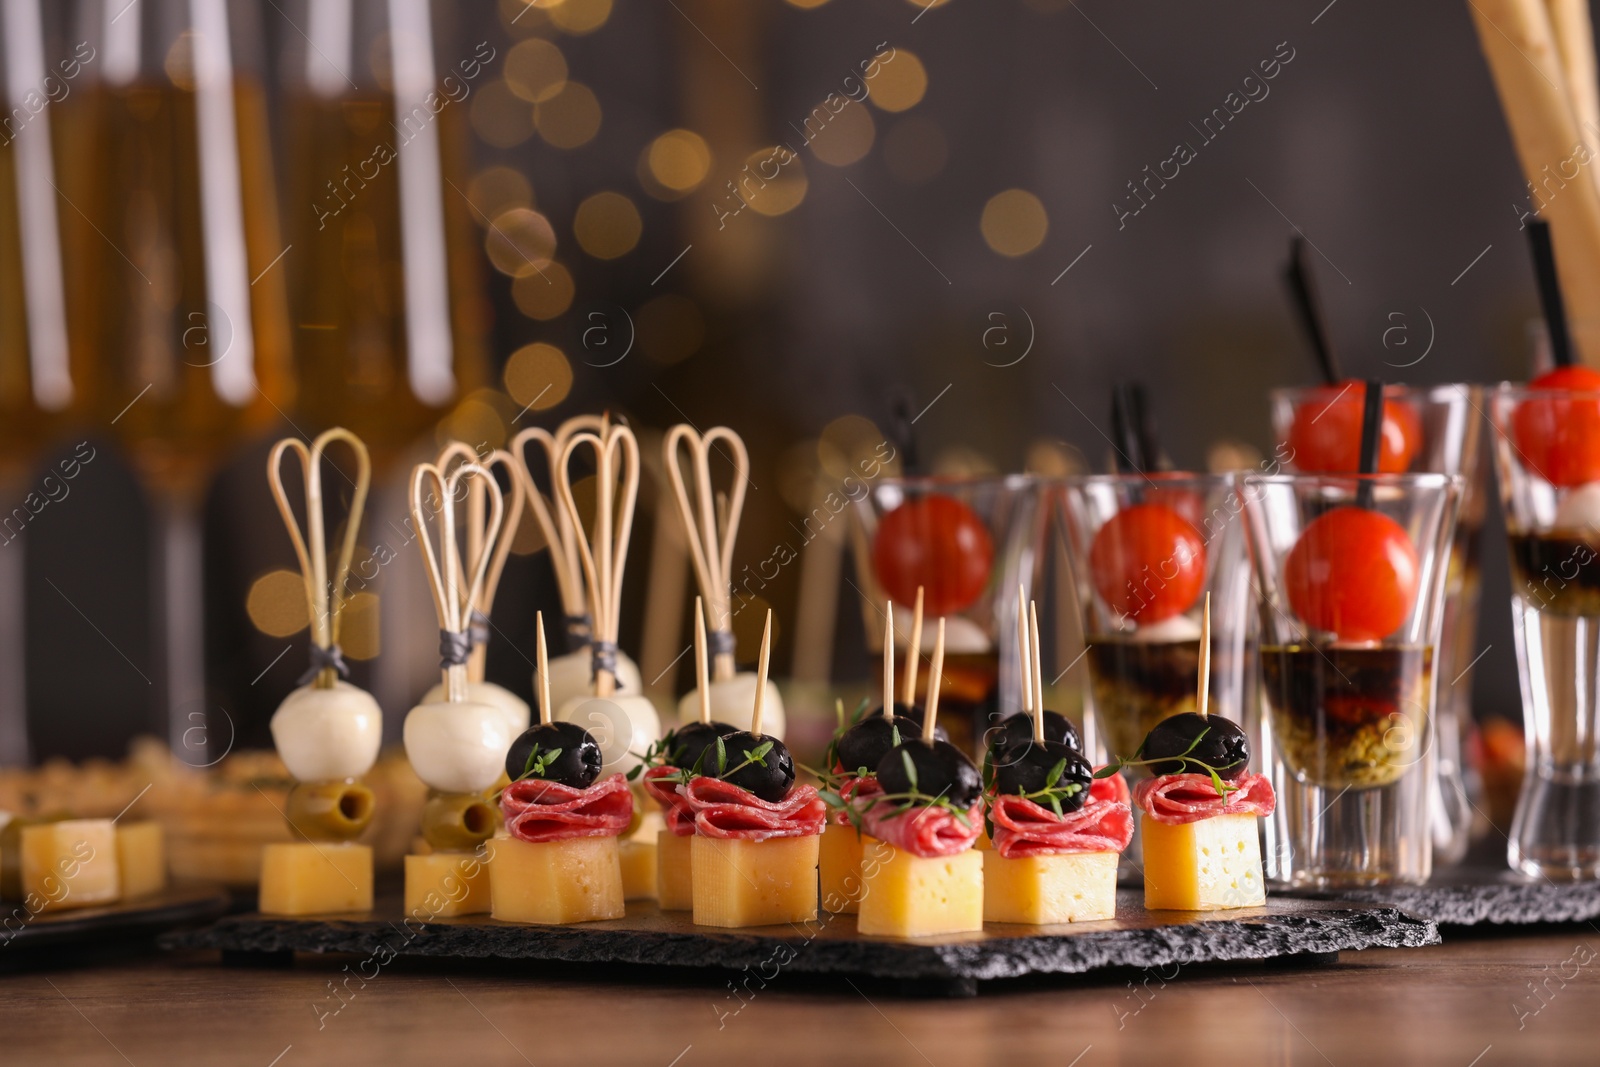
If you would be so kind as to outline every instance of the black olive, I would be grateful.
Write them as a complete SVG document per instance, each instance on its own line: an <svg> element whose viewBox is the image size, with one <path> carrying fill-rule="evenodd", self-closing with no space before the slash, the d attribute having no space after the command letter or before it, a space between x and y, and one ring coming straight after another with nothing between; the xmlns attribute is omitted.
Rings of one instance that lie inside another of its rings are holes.
<svg viewBox="0 0 1600 1067"><path fill-rule="evenodd" d="M1029 714L1018 712L1009 716L988 731L986 752L991 763L997 765L1005 761L1002 756L1007 750L1032 744L1034 736L1033 721ZM1063 744L1081 753L1082 747L1079 732L1070 720L1058 713L1046 710L1043 715L1045 741Z"/></svg>
<svg viewBox="0 0 1600 1067"><path fill-rule="evenodd" d="M887 794L901 794L913 792L945 800L959 809L968 809L982 792L982 780L977 768L965 754L947 741L927 742L918 737L905 741L885 754L877 767L878 780Z"/></svg>
<svg viewBox="0 0 1600 1067"><path fill-rule="evenodd" d="M686 770L694 770L698 762L701 773L715 773L715 757L714 746L717 736L725 737L738 731L736 727L722 722L703 723L696 721L677 728L666 740L666 762L670 766ZM708 749L712 750L711 755L701 760L702 755Z"/></svg>
<svg viewBox="0 0 1600 1067"><path fill-rule="evenodd" d="M901 740L922 736L922 711L896 702L893 721L885 719L882 708L877 709L849 728L840 736L836 748L837 759L846 773L854 773L864 766L871 773L894 744L894 735L897 730ZM935 726L936 739L948 740L948 736L942 727Z"/></svg>
<svg viewBox="0 0 1600 1067"><path fill-rule="evenodd" d="M1031 794L1047 788L1050 771L1064 759L1066 767L1052 789L1063 789L1075 783L1081 788L1071 795L1058 798L1064 811L1078 810L1087 802L1094 772L1087 759L1076 750L1061 742L1047 741L1016 747L1007 754L1009 759L995 767L996 792L1000 794Z"/></svg>
<svg viewBox="0 0 1600 1067"><path fill-rule="evenodd" d="M743 731L736 731L722 738L727 766L721 769L711 765L716 762L715 749L708 753L703 768L705 772L746 790L763 800L774 803L782 801L788 794L795 781L795 771L791 755L783 743L771 735L758 735ZM752 760L748 754L769 743L773 747L758 761Z"/></svg>
<svg viewBox="0 0 1600 1067"><path fill-rule="evenodd" d="M1150 731L1141 749L1141 759L1157 761L1146 765L1151 774L1207 773L1204 764L1216 770L1221 779L1236 780L1246 773L1250 756L1249 742L1245 731L1233 721L1217 716L1202 716L1196 713L1184 713L1164 719ZM1181 760L1174 757L1187 756Z"/></svg>
<svg viewBox="0 0 1600 1067"><path fill-rule="evenodd" d="M579 724L570 722L552 722L533 725L514 740L507 755L506 773L514 781L524 778L538 778L581 789L591 786L599 775L603 761L600 747L592 735ZM546 754L559 750L559 754L551 761L540 761ZM535 767L529 768L530 754L534 757Z"/></svg>

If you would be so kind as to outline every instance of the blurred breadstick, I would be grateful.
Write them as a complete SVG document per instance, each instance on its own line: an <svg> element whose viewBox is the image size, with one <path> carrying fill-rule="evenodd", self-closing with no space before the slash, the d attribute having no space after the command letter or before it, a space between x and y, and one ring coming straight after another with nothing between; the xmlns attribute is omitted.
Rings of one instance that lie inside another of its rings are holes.
<svg viewBox="0 0 1600 1067"><path fill-rule="evenodd" d="M1569 316L1575 321L1600 322L1600 187L1593 180L1579 180L1583 166L1600 166L1584 146L1565 86L1567 81L1557 52L1553 29L1543 0L1468 0L1480 41L1492 73L1521 166L1530 184L1541 216L1551 223L1563 292L1573 294ZM1600 347L1586 336L1593 331L1580 331L1578 342L1585 363L1600 364Z"/></svg>
<svg viewBox="0 0 1600 1067"><path fill-rule="evenodd" d="M1600 87L1597 83L1596 59L1592 24L1587 0L1544 0L1564 73L1567 93L1582 140L1592 148L1600 146Z"/></svg>

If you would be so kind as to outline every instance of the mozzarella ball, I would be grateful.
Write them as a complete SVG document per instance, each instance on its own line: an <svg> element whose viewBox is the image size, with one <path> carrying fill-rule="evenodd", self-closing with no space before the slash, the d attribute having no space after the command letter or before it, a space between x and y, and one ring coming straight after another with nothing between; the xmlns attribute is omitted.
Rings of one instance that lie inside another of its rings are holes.
<svg viewBox="0 0 1600 1067"><path fill-rule="evenodd" d="M757 675L753 672L740 672L730 679L710 682L711 720L729 724L741 730L750 729L754 707ZM783 740L786 725L784 705L776 685L769 679L766 686L762 717L762 733ZM678 706L679 721L686 723L699 720L699 693L697 687L682 698Z"/></svg>
<svg viewBox="0 0 1600 1067"><path fill-rule="evenodd" d="M552 708L559 708L576 699L584 699L593 695L593 685L591 652L586 648L549 659L551 702ZM643 685L638 666L620 649L617 655L617 691L619 695L632 697L643 696ZM533 677L534 693L538 692L539 680L536 670Z"/></svg>
<svg viewBox="0 0 1600 1067"><path fill-rule="evenodd" d="M488 704L473 702L435 702L418 705L407 716L404 726L404 742L407 755L417 776L426 784L443 793L473 793L485 791L500 778L512 737L504 710Z"/></svg>
<svg viewBox="0 0 1600 1067"><path fill-rule="evenodd" d="M602 777L619 772L626 773L641 762L639 758L661 735L658 713L652 702L643 696L619 694L610 697L582 696L559 706L553 718L580 725L594 737L602 752Z"/></svg>
<svg viewBox="0 0 1600 1067"><path fill-rule="evenodd" d="M358 778L366 774L376 761L382 742L382 711L371 694L341 679L331 688L300 687L289 694L272 717L270 727L277 751L291 774L301 782L314 782Z"/></svg>
<svg viewBox="0 0 1600 1067"><path fill-rule="evenodd" d="M988 651L993 643L978 624L961 615L946 616L945 646L947 654L980 654ZM904 650L909 643L914 611L897 603L894 608L897 649ZM923 658L931 655L937 637L937 619L925 615L920 647Z"/></svg>
<svg viewBox="0 0 1600 1067"><path fill-rule="evenodd" d="M1143 643L1168 643L1197 640L1201 633L1201 625L1189 616L1179 614L1148 625L1138 627L1130 633L1131 640Z"/></svg>
<svg viewBox="0 0 1600 1067"><path fill-rule="evenodd" d="M1552 524L1556 529L1579 531L1600 530L1600 482L1590 482L1566 492L1561 498Z"/></svg>
<svg viewBox="0 0 1600 1067"><path fill-rule="evenodd" d="M531 718L530 706L518 696L498 684L487 682L467 682L465 698L468 702L486 704L501 709L506 718L508 728L513 739L527 729ZM420 703L426 704L447 702L446 691L442 682L426 692Z"/></svg>

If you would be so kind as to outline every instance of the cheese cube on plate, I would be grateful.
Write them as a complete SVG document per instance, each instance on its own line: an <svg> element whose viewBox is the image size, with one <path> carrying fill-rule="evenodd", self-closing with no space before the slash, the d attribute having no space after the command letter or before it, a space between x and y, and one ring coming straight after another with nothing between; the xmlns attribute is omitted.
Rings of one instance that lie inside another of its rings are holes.
<svg viewBox="0 0 1600 1067"><path fill-rule="evenodd" d="M813 920L817 917L818 899L817 872L820 834L759 841L690 837L694 922L700 926L745 927Z"/></svg>
<svg viewBox="0 0 1600 1067"><path fill-rule="evenodd" d="M263 848L259 909L263 914L286 915L290 916L370 911L373 904L373 863L371 847L350 843L316 842L271 843Z"/></svg>
<svg viewBox="0 0 1600 1067"><path fill-rule="evenodd" d="M983 853L984 921L1031 924L1053 924L1111 919L1115 916L1117 868L1120 854L1112 851L1028 856L1008 859L993 850Z"/></svg>
<svg viewBox="0 0 1600 1067"><path fill-rule="evenodd" d="M981 930L984 917L983 853L969 849L949 856L921 857L880 840L866 841L862 856L863 890L858 913L858 929L862 934L898 937L919 937Z"/></svg>
<svg viewBox="0 0 1600 1067"><path fill-rule="evenodd" d="M493 917L505 921L538 924L561 924L621 918L626 911L617 837L603 836L534 843L508 837L491 842L490 881Z"/></svg>
<svg viewBox="0 0 1600 1067"><path fill-rule="evenodd" d="M1259 906L1266 902L1256 816L1247 814L1218 816L1180 825L1170 825L1146 816L1140 818L1145 879L1145 904L1148 909L1207 911Z"/></svg>

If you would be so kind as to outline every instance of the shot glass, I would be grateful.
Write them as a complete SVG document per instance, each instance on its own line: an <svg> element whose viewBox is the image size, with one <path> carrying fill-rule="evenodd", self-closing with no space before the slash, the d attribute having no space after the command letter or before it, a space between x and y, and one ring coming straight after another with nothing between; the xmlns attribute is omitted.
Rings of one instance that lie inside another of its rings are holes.
<svg viewBox="0 0 1600 1067"><path fill-rule="evenodd" d="M1476 800L1468 779L1463 748L1472 727L1472 667L1482 651L1477 642L1481 584L1480 573L1481 537L1489 497L1484 388L1470 383L1420 387L1386 385L1385 400L1405 439L1396 443L1385 471L1461 475L1464 481L1447 571L1444 616L1435 671L1440 680L1434 712L1433 775L1431 825L1436 860L1446 864L1460 862L1467 853ZM1287 471L1305 473L1354 473L1363 399L1359 389L1321 386L1272 390L1272 419L1280 446L1278 454Z"/></svg>
<svg viewBox="0 0 1600 1067"><path fill-rule="evenodd" d="M1430 758L1444 597L1462 477L1426 474L1245 476L1241 493L1257 594L1262 729L1279 800L1272 836L1277 843L1271 875L1280 882L1318 888L1427 881L1432 869Z"/></svg>
<svg viewBox="0 0 1600 1067"><path fill-rule="evenodd" d="M1081 623L1089 682L1084 699L1105 755L1132 759L1151 728L1167 717L1196 710L1202 610L1208 592L1212 614L1209 712L1245 723L1244 670L1248 616L1248 580L1236 475L1164 473L1072 476L1064 480L1060 496L1060 526L1067 540L1075 604Z"/></svg>
<svg viewBox="0 0 1600 1067"><path fill-rule="evenodd" d="M1491 397L1497 471L1510 548L1513 618L1525 724L1526 770L1509 837L1508 862L1517 871L1549 879L1590 879L1600 876L1600 691L1600 444L1600 394L1500 385Z"/></svg>
<svg viewBox="0 0 1600 1067"><path fill-rule="evenodd" d="M894 601L897 681L906 667L913 606L919 584L924 592L924 624L914 688L924 695L937 618L946 619L946 639L938 718L955 745L972 754L989 726L1020 706L1021 678L1017 659L1016 618L1019 585L1030 596L1038 573L1044 538L1038 479L1022 475L992 477L894 477L878 479L852 503L851 542L865 631L876 677L882 666L882 611L886 598Z"/></svg>

